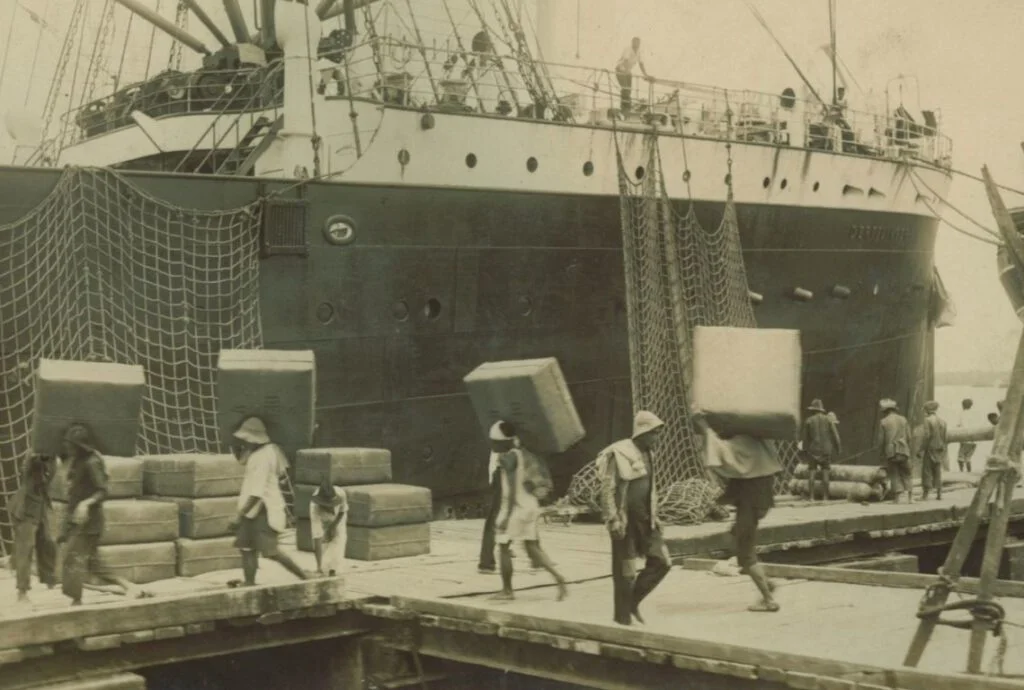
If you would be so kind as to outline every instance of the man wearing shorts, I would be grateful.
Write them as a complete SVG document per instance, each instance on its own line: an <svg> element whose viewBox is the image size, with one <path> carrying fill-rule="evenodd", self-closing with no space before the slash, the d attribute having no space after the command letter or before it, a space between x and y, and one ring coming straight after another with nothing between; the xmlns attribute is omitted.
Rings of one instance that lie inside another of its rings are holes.
<svg viewBox="0 0 1024 690"><path fill-rule="evenodd" d="M558 585L557 600L562 601L568 594L566 582L539 544L538 524L541 512L540 501L549 496L552 489L551 479L541 459L521 448L511 447L498 457L501 477L502 505L496 520L497 542L500 546L500 567L502 582L502 590L492 598L509 601L514 598L511 546L512 541L522 541L529 558L551 574ZM507 423L501 423L509 436L516 436L515 428Z"/></svg>
<svg viewBox="0 0 1024 690"><path fill-rule="evenodd" d="M815 399L807 410L813 414L803 422L802 437L802 448L809 470L809 499L814 500L816 475L820 472L822 478L823 490L822 500L827 502L829 495L829 477L831 460L841 452L840 440L836 424L830 420L820 399Z"/></svg>

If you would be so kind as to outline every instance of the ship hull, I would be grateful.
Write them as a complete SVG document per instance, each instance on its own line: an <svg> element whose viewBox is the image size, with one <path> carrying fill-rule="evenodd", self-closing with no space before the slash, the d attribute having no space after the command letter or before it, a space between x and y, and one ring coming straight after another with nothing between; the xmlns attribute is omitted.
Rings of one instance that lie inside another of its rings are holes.
<svg viewBox="0 0 1024 690"><path fill-rule="evenodd" d="M308 203L307 256L269 256L260 265L260 303L265 348L313 349L318 368L317 445L378 446L392 450L395 481L431 487L440 512L474 513L485 477L487 447L461 379L484 361L555 356L559 360L588 433L584 442L551 463L560 488L606 444L628 433L632 414L619 199L614 196L319 182L306 183L300 193ZM764 297L755 312L760 327L800 329L804 351L804 399L821 398L840 418L846 462L872 463L877 400L891 396L905 408L928 393L929 312L936 219L893 211L740 203L737 210L750 289ZM125 173L132 182L156 197L187 208L236 208L289 184L269 180ZM60 170L0 168L0 224L13 222L35 207L55 185ZM320 230L328 218L342 211L354 222L355 240L343 246L330 245ZM694 209L705 228L719 224L725 207L722 201L697 201ZM810 300L793 299L794 287L813 293ZM689 202L677 200L680 213Z"/></svg>

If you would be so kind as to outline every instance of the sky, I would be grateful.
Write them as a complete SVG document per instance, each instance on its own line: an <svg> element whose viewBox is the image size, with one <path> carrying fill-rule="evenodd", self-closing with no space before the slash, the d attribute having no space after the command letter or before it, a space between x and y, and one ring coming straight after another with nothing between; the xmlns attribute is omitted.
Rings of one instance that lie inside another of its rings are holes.
<svg viewBox="0 0 1024 690"><path fill-rule="evenodd" d="M1003 0L837 0L837 53L862 88L882 95L893 76L906 75L903 97L912 114L931 108L941 113L943 131L954 140L953 168L976 175L987 164L998 183L1024 191L1024 92L1019 87L1020 27L1024 25L1024 1ZM580 63L609 68L634 35L642 38L648 72L674 80L777 93L789 85L799 91L800 82L786 58L741 0L536 0L554 6L558 38L565 43L559 57L574 61L578 43ZM1011 366L1021 327L996 276L995 249L940 225L934 260L958 310L957 325L936 332L936 367L938 371L1005 370ZM39 117L74 0L4 0L0 5L0 112L17 110L21 116ZM829 82L830 67L821 47L829 42L829 0L753 0L771 28L802 69L818 83ZM956 175L947 202L990 229L996 227L983 188L978 182ZM138 41L139 22L129 31L135 48L122 67L126 81L149 60L148 28ZM128 25L128 12L118 6L109 41L119 55ZM158 34L154 41L153 60L166 64L169 42ZM0 161L10 162L13 143L0 126ZM945 205L939 213L958 226L974 229L970 222ZM99 0L92 0L87 32L95 32L101 21ZM202 0L220 25L227 28L220 2ZM444 12L437 0L411 0L428 14ZM1003 192L1007 207L1024 205L1024 195ZM212 45L210 35L192 20L192 32ZM854 86L849 90L852 107L860 96ZM115 59L105 67L115 73L119 65ZM166 16L173 0L161 0ZM140 0L154 8L158 0ZM30 13L50 27L43 29ZM456 9L463 0L449 0ZM195 59L186 52L186 65Z"/></svg>

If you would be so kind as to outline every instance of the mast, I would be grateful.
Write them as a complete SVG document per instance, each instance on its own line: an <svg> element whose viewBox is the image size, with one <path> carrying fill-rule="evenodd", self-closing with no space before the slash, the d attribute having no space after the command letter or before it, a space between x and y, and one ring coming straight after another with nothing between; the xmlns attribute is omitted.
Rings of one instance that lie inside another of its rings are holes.
<svg viewBox="0 0 1024 690"><path fill-rule="evenodd" d="M114 0L119 4L133 12L193 50L204 55L209 55L210 51L201 41L155 12L133 0Z"/></svg>
<svg viewBox="0 0 1024 690"><path fill-rule="evenodd" d="M237 42L246 44L249 40L249 34L242 11L237 0L223 0L223 4Z"/></svg>
<svg viewBox="0 0 1024 690"><path fill-rule="evenodd" d="M196 17L214 36L225 48L232 44L225 35L206 13L198 3L197 0L180 0L180 4L186 6Z"/></svg>
<svg viewBox="0 0 1024 690"><path fill-rule="evenodd" d="M837 93L837 57L836 46L837 42L836 25L836 0L828 0L829 4L830 34L830 53L832 68L832 101L833 105L837 103L838 98Z"/></svg>

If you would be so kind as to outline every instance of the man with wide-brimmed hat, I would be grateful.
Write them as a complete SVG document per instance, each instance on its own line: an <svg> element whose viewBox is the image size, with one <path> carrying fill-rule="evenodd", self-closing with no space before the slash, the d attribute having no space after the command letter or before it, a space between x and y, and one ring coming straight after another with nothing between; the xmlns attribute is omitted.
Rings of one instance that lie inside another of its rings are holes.
<svg viewBox="0 0 1024 690"><path fill-rule="evenodd" d="M841 444L837 427L829 418L821 399L814 399L808 409L811 414L803 423L801 442L804 457L808 465L809 499L814 501L816 476L820 473L823 486L822 500L827 501L829 497L830 462L841 452Z"/></svg>
<svg viewBox="0 0 1024 690"><path fill-rule="evenodd" d="M923 499L927 499L931 488L935 490L937 499L941 499L942 493L942 474L943 466L947 456L947 423L936 414L940 404L935 401L929 401L924 404L924 410L926 417L924 423L924 431L921 443L922 455L922 477Z"/></svg>
<svg viewBox="0 0 1024 690"><path fill-rule="evenodd" d="M655 482L655 469L651 455L665 425L654 413L642 409L634 418L632 437L617 442L601 451L596 461L601 483L600 499L603 518L611 536L612 572L614 595L614 621L629 626L634 618L643 623L639 610L640 603L652 592L668 573L671 563L657 516L657 498ZM634 561L640 558L646 558L645 568L637 575Z"/></svg>
<svg viewBox="0 0 1024 690"><path fill-rule="evenodd" d="M900 497L905 491L908 503L913 503L912 488L912 480L910 460L911 454L910 431L908 422L905 417L898 413L898 405L894 400L886 398L879 403L881 417L875 443L880 447L880 460L890 479L890 491L894 503L900 503Z"/></svg>
<svg viewBox="0 0 1024 690"><path fill-rule="evenodd" d="M347 515L348 509L347 496L344 491L337 491L329 480L325 479L312 495L310 506L311 537L313 542L318 574L327 574L333 577L341 572L343 564L347 539Z"/></svg>
<svg viewBox="0 0 1024 690"><path fill-rule="evenodd" d="M58 543L66 544L62 572L62 592L72 600L72 605L81 605L83 588L138 597L149 596L146 592L124 579L116 576L106 567L99 554L99 545L105 526L103 504L107 496L107 476L104 459L95 447L90 429L84 423L73 423L66 430L63 441L63 454L69 464L67 472L68 490L67 514ZM105 583L99 586L86 583L90 578ZM103 585L113 585L113 590Z"/></svg>
<svg viewBox="0 0 1024 690"><path fill-rule="evenodd" d="M278 550L278 536L286 527L285 502L279 481L280 469L284 464L282 449L272 443L263 421L256 417L246 418L232 436L236 442L232 449L237 458L245 467L243 482L238 501L238 512L231 520L231 527L236 530L235 546L242 552L244 583L247 587L254 585L260 555L274 560L301 579L308 579L307 575L289 556Z"/></svg>

